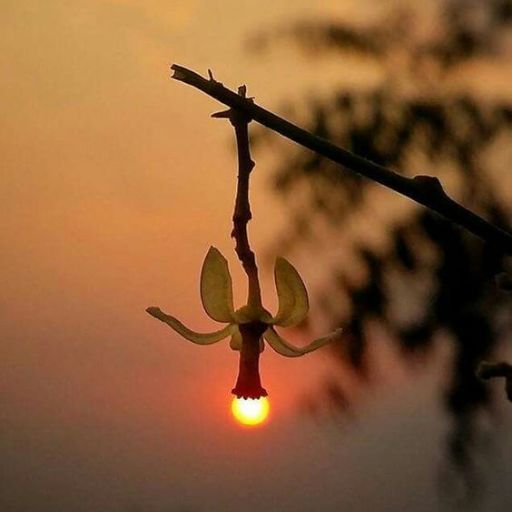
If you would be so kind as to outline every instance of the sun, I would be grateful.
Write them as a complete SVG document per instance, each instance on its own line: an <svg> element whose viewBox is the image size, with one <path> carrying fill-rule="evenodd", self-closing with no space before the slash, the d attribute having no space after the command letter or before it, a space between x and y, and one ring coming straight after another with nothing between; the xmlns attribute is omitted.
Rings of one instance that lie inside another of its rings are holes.
<svg viewBox="0 0 512 512"><path fill-rule="evenodd" d="M247 399L234 397L231 406L231 410L234 417L237 421L243 425L250 426L255 426L263 423L267 419L269 411L269 402L266 396L258 399Z"/></svg>

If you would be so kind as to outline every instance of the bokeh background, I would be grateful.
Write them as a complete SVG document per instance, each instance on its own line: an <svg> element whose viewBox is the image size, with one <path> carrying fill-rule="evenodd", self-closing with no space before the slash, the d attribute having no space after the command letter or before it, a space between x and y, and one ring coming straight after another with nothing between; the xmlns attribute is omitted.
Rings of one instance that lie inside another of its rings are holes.
<svg viewBox="0 0 512 512"><path fill-rule="evenodd" d="M473 364L480 357L507 355L507 300L492 288L492 273L503 265L498 257L413 208L404 199L353 180L338 180L333 169L254 127L256 169L252 176L252 245L260 256L265 301L271 311L276 305L271 266L276 254L285 254L300 270L311 292L311 322L288 336L298 343L339 324L349 327L345 345L288 361L266 350L262 362L263 382L271 394L271 419L264 427L247 430L234 423L229 413L230 391L236 377L237 356L224 345L200 348L187 343L143 312L147 306L158 305L198 330L215 327L203 314L197 289L201 264L209 245L216 245L230 261L238 303L245 298L245 284L229 238L236 172L231 129L227 122L208 118L220 106L201 93L169 79L169 64L176 62L205 74L210 67L220 81L233 88L245 82L259 103L353 149L405 171L440 175L449 192L487 217L506 225L511 195L510 150L511 7L505 2L264 1L257 2L132 0L1 1L0 232L0 510L5 511L309 511L424 511L450 509L505 511L512 506L510 458L512 415L499 384L483 387L471 380ZM432 312L420 335L407 329L418 310ZM459 296L431 292L429 282L447 283L452 275ZM440 241L459 241L444 258ZM336 202L338 186L352 202ZM454 306L466 294L464 312ZM463 119L456 128L445 120ZM376 112L387 113L378 123Z"/></svg>

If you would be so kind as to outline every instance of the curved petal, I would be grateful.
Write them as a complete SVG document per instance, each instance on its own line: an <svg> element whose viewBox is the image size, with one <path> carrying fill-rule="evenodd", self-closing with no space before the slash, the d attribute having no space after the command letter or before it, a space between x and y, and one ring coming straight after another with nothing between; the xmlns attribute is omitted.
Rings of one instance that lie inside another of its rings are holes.
<svg viewBox="0 0 512 512"><path fill-rule="evenodd" d="M231 349L238 351L240 351L242 347L242 336L236 324L233 328L230 344Z"/></svg>
<svg viewBox="0 0 512 512"><path fill-rule="evenodd" d="M315 340L303 347L297 347L291 344L284 339L270 326L263 335L265 339L276 352L286 357L298 357L304 355L317 349L337 338L338 338L342 331L342 329L338 329L326 336Z"/></svg>
<svg viewBox="0 0 512 512"><path fill-rule="evenodd" d="M232 280L230 275L227 261L216 248L210 247L202 266L200 282L200 293L203 306L207 314L213 319L220 322L230 322L233 320L234 308L233 303Z"/></svg>
<svg viewBox="0 0 512 512"><path fill-rule="evenodd" d="M285 327L297 325L305 318L308 312L309 306L307 291L302 279L296 269L285 259L280 257L276 259L275 271L274 273L279 305L278 312L273 321L274 324Z"/></svg>
<svg viewBox="0 0 512 512"><path fill-rule="evenodd" d="M221 330L209 333L200 333L190 330L182 323L174 317L166 314L157 307L148 307L146 310L150 315L160 320L168 325L186 339L194 343L201 345L207 345L215 343L225 338L231 334L233 330L233 326L229 325L222 329Z"/></svg>

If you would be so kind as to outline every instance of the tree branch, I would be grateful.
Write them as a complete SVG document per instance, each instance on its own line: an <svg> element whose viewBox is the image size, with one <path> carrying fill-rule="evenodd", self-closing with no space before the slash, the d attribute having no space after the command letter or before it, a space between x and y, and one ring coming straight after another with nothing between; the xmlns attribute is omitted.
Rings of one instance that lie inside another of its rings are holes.
<svg viewBox="0 0 512 512"><path fill-rule="evenodd" d="M255 255L250 246L247 230L247 225L252 217L249 199L249 184L250 174L255 164L251 157L249 143L248 124L252 120L236 109L229 110L213 114L212 117L229 119L235 130L237 146L238 164L237 189L233 219L233 229L231 235L235 240L235 250L248 278L248 305L262 307L261 293ZM238 90L239 98L246 99L246 86L241 86Z"/></svg>
<svg viewBox="0 0 512 512"><path fill-rule="evenodd" d="M247 121L254 120L270 129L340 165L395 191L430 209L450 221L460 226L506 253L512 254L512 234L485 220L456 202L448 196L437 178L428 176L405 177L391 170L352 153L306 131L254 103L253 101L228 89L221 83L215 80L209 71L209 80L184 67L175 64L170 67L174 72L172 78L191 85L243 115Z"/></svg>
<svg viewBox="0 0 512 512"><path fill-rule="evenodd" d="M495 363L485 362L481 362L476 372L476 376L482 379L487 380L492 378L501 377L505 378L505 390L509 401L512 401L512 367L509 363L503 362Z"/></svg>

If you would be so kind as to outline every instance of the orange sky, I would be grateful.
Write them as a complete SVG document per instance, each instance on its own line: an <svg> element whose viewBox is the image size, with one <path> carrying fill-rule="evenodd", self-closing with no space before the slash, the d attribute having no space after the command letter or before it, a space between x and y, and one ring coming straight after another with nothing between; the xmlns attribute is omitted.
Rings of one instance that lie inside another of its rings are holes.
<svg viewBox="0 0 512 512"><path fill-rule="evenodd" d="M342 504L357 512L368 481L379 490L366 502L377 507L385 496L401 510L403 504L392 490L414 478L427 479L441 425L438 414L422 423L422 415L408 420L415 429L430 429L431 439L419 448L408 430L402 439L426 459L425 466L411 468L406 479L380 473L374 459L387 459L407 469L409 458L392 450L393 432L402 426L401 416L420 412L415 388L380 403L359 431L317 425L297 412L297 400L316 383L328 364L320 353L298 360L284 360L266 350L262 362L263 381L271 393L273 418L264 429L249 432L234 425L229 416L230 390L236 377L237 357L225 344L201 349L186 343L143 312L148 305L159 305L198 330L214 327L199 307L198 283L200 267L209 245L216 245L229 259L239 300L244 299L244 286L229 236L235 172L229 124L208 117L219 106L201 93L169 79L169 64L176 62L204 73L210 67L218 79L233 87L244 81L261 104L278 110L280 98L293 87L292 96L326 83L318 75L310 74L297 52L284 48L261 59L243 53L245 37L266 25L314 15L331 16L354 10L355 2L270 1L102 0L73 1L3 0L1 17L0 148L2 163L0 194L0 457L3 461L0 507L7 512L27 511L164 510L256 510L277 502L280 510L311 510L321 502L328 511ZM254 172L252 239L257 253L267 247L285 217L267 187L272 157L261 157ZM276 306L270 268L262 268L267 306ZM420 388L426 403L434 403L434 383ZM313 270L303 269L306 282Z"/></svg>
<svg viewBox="0 0 512 512"><path fill-rule="evenodd" d="M229 239L235 172L229 124L208 117L219 106L198 92L170 80L168 65L175 61L203 71L210 66L222 80L235 86L242 76L262 103L275 104L292 80L303 74L294 52L288 52L288 68L279 81L269 77L282 71L278 55L262 62L243 53L246 36L269 23L280 23L286 15L302 16L323 10L306 2L297 2L292 10L286 2L253 5L240 12L237 2L140 2L99 0L92 2L9 2L3 16L2 57L6 78L0 85L3 100L3 114L0 126L4 174L0 195L5 213L0 220L5 242L0 256L6 304L7 337L18 336L18 344L6 343L7 358L24 365L28 353L35 360L43 358L50 372L64 372L61 355L73 366L78 364L84 349L93 361L105 359L105 345L129 360L148 359L166 370L170 362L162 360L162 350L180 365L204 364L212 359L224 369L228 357L233 371L234 355L214 348L207 354L187 346L143 314L146 306L157 303L199 329L213 326L199 308L198 281L200 266L209 245L217 245L230 260L238 299L245 298L244 282ZM255 218L250 232L257 252L268 246L283 217L266 185L269 173L260 159L253 180L253 207ZM262 269L268 307L276 305L270 267ZM300 372L303 364L311 371L321 357L314 355L311 362L279 363L280 371ZM224 393L235 376L230 373L217 388ZM271 373L272 357L264 367Z"/></svg>

